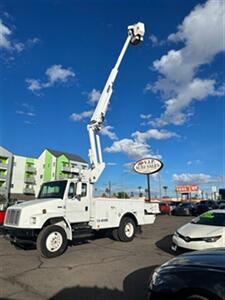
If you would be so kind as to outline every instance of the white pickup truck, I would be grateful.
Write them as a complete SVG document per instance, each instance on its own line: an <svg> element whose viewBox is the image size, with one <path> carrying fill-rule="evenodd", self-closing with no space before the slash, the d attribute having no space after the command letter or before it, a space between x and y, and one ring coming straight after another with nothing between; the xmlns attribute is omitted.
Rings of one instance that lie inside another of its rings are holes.
<svg viewBox="0 0 225 300"><path fill-rule="evenodd" d="M89 234L103 230L107 230L115 240L126 242L132 241L135 235L139 230L141 225L150 224L154 223L155 218L155 214L159 213L159 209L158 204L150 203L146 203L143 198L136 199L98 198L92 198L92 193L93 185L83 178L78 180L61 180L44 183L41 188L37 199L25 202L9 207L6 214L4 225L5 229L14 244L36 243L38 249L42 256L50 258L61 255L67 248L68 242L76 238L88 236Z"/></svg>

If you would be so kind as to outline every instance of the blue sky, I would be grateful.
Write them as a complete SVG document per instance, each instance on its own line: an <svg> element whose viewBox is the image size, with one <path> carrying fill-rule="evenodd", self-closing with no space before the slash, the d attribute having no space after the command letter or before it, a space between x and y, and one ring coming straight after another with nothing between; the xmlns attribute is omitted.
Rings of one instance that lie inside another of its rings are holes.
<svg viewBox="0 0 225 300"><path fill-rule="evenodd" d="M102 88L127 36L127 26L138 21L144 22L146 30L144 42L137 47L130 46L119 71L102 135L102 144L104 160L108 164L98 184L98 189L102 190L110 179L114 190L136 191L138 186L146 187L146 177L132 173L129 164L140 158L148 156L160 156L165 165L161 173L162 185L169 186L169 193L173 194L175 184L198 183L203 190L210 190L211 185L223 186L221 179L224 175L224 127L225 61L224 57L225 45L225 8L224 1L213 0L205 1L156 0L146 1L30 1L6 1L2 0L0 8L1 91L0 144L14 153L27 156L37 156L47 147L54 149L79 154L87 160L89 142L86 127ZM152 178L152 190L158 191L157 178Z"/></svg>

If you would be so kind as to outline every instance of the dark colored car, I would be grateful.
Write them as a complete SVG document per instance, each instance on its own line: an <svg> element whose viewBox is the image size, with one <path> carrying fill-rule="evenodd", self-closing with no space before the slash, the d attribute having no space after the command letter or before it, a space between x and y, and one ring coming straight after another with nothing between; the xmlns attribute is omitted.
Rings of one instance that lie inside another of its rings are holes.
<svg viewBox="0 0 225 300"><path fill-rule="evenodd" d="M148 300L225 300L225 249L223 248L213 250L207 250L191 252L178 256L170 260L155 270L151 276L151 279L148 288Z"/></svg>
<svg viewBox="0 0 225 300"><path fill-rule="evenodd" d="M192 215L197 216L209 210L216 209L218 208L218 205L215 201L211 200L203 200L201 201L192 208L191 213Z"/></svg>
<svg viewBox="0 0 225 300"><path fill-rule="evenodd" d="M170 214L171 210L171 208L169 204L169 203L164 202L160 202L159 205L160 213L163 214Z"/></svg>
<svg viewBox="0 0 225 300"><path fill-rule="evenodd" d="M177 207L173 209L171 213L172 215L183 216L187 216L191 215L191 211L193 208L194 204L191 202L182 202L184 203L180 203Z"/></svg>

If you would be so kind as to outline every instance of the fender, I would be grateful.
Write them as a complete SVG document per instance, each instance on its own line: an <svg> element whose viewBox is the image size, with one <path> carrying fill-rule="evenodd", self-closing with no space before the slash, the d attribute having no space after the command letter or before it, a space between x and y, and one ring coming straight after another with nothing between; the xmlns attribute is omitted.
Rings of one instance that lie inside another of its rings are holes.
<svg viewBox="0 0 225 300"><path fill-rule="evenodd" d="M43 226L42 228L48 225L52 224L57 225L61 227L65 230L67 237L67 239L72 240L72 229L69 221L65 216L63 217L59 216L61 217L55 217L47 220Z"/></svg>

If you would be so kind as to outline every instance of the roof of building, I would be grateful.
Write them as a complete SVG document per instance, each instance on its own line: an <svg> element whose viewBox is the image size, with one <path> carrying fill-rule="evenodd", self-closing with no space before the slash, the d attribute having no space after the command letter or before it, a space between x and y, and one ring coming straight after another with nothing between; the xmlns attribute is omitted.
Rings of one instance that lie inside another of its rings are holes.
<svg viewBox="0 0 225 300"><path fill-rule="evenodd" d="M84 159L77 155L64 152L54 150L47 148L46 150L50 152L53 156L58 157L62 155L66 156L69 160L75 161L87 164L87 160L86 162Z"/></svg>

